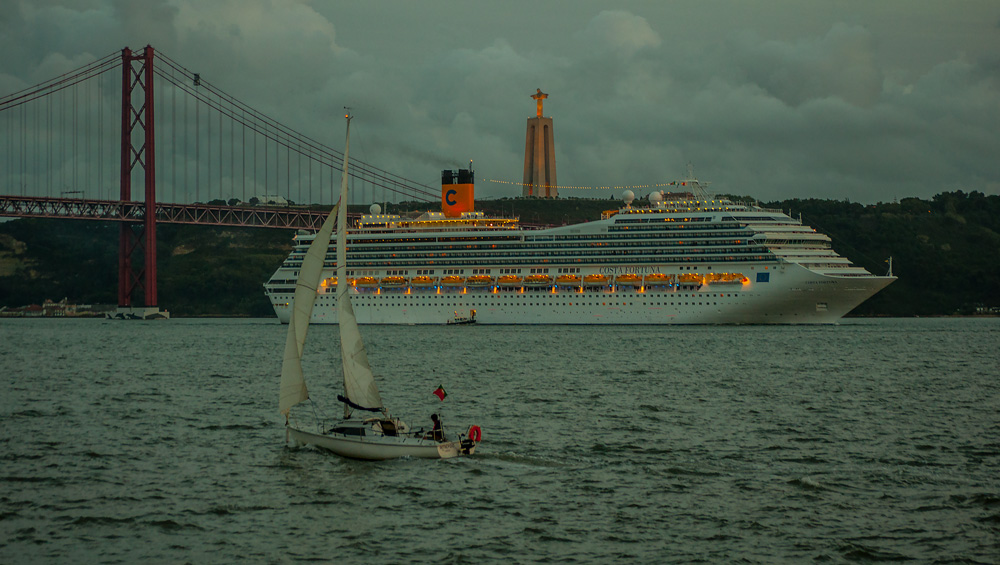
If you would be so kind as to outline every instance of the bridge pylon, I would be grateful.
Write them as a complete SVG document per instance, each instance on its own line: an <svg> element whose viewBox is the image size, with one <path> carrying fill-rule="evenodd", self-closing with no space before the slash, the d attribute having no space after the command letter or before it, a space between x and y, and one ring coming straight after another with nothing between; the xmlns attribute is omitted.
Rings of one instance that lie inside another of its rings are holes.
<svg viewBox="0 0 1000 565"><path fill-rule="evenodd" d="M142 318L169 317L168 313L159 311L157 293L155 159L153 65L154 49L148 45L140 52L133 52L127 47L122 50L122 94L120 199L123 205L132 201L132 178L136 166L143 169L144 207L141 221L121 221L119 248L118 317ZM134 296L140 288L143 292L143 307L136 307L133 303Z"/></svg>

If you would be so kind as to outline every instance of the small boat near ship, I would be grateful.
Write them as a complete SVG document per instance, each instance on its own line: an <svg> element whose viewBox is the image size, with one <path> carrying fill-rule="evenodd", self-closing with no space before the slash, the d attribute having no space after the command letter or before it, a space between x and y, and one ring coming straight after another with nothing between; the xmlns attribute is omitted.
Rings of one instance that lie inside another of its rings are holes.
<svg viewBox="0 0 1000 565"><path fill-rule="evenodd" d="M431 287L437 284L437 278L422 275L414 277L410 282L411 286L420 288Z"/></svg>
<svg viewBox="0 0 1000 565"><path fill-rule="evenodd" d="M466 281L466 286L476 288L481 287L488 287L493 285L494 280L492 277L483 275L470 276Z"/></svg>
<svg viewBox="0 0 1000 565"><path fill-rule="evenodd" d="M476 310L471 310L468 316L460 316L457 311L454 313L454 317L446 322L449 325L459 325L476 324Z"/></svg>
<svg viewBox="0 0 1000 565"><path fill-rule="evenodd" d="M370 288L375 289L379 288L380 284L379 279L369 276L357 278L354 282L354 286L361 288Z"/></svg>
<svg viewBox="0 0 1000 565"><path fill-rule="evenodd" d="M671 284L673 280L673 276L657 273L644 276L644 286L663 286Z"/></svg>
<svg viewBox="0 0 1000 565"><path fill-rule="evenodd" d="M607 286L609 282L608 276L601 274L592 274L590 275L586 275L583 280L585 286L592 287L596 287Z"/></svg>
<svg viewBox="0 0 1000 565"><path fill-rule="evenodd" d="M396 288L405 287L407 283L407 279L405 277L397 276L389 276L381 278L381 286L384 288Z"/></svg>
<svg viewBox="0 0 1000 565"><path fill-rule="evenodd" d="M505 287L520 287L523 281L522 277L514 275L504 275L499 277L498 282L498 286Z"/></svg>
<svg viewBox="0 0 1000 565"><path fill-rule="evenodd" d="M567 287L576 288L581 286L581 279L579 275L571 274L561 275L556 278L556 284L560 287Z"/></svg>
<svg viewBox="0 0 1000 565"><path fill-rule="evenodd" d="M547 275L536 274L527 276L524 280L524 286L531 287L549 287L552 283L552 278Z"/></svg>
<svg viewBox="0 0 1000 565"><path fill-rule="evenodd" d="M642 285L642 277L638 275L634 274L625 274L619 275L615 278L615 283L620 286L637 287Z"/></svg>

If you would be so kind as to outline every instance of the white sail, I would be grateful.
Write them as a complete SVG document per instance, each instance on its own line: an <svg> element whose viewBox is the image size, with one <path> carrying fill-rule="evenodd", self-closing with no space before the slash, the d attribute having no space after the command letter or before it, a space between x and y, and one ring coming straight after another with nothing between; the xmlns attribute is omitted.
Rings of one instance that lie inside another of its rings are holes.
<svg viewBox="0 0 1000 565"><path fill-rule="evenodd" d="M337 305L343 367L344 395L353 404L370 409L383 409L382 400L374 379L349 296L349 287L347 279L346 243L347 229L346 224L348 177L349 132L350 120L348 116L348 139L345 146L340 203L337 226ZM349 408L345 403L345 417L349 415Z"/></svg>
<svg viewBox="0 0 1000 565"><path fill-rule="evenodd" d="M283 359L280 384L279 411L287 416L292 406L309 398L301 364L302 353L321 277L323 265L330 242L334 224L338 216L339 205L334 207L310 245L303 260L297 281Z"/></svg>

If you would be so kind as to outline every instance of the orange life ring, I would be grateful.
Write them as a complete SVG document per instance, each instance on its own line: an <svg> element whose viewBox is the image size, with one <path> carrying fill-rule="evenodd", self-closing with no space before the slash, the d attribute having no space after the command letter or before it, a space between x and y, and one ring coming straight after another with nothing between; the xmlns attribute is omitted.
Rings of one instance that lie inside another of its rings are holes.
<svg viewBox="0 0 1000 565"><path fill-rule="evenodd" d="M472 425L468 431L468 435L471 440L477 443L481 441L482 437L482 432L481 428L477 425Z"/></svg>

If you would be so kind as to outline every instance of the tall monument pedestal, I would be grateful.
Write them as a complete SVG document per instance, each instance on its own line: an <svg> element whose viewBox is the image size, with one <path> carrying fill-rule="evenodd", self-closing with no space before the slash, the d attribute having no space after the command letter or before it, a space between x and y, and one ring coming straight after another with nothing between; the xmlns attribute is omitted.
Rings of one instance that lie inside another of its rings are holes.
<svg viewBox="0 0 1000 565"><path fill-rule="evenodd" d="M556 198L558 194L556 179L553 122L552 117L542 117L542 101L549 96L538 89L536 94L531 97L537 101L537 116L527 119L527 125L523 182L523 197L531 196L543 198Z"/></svg>

